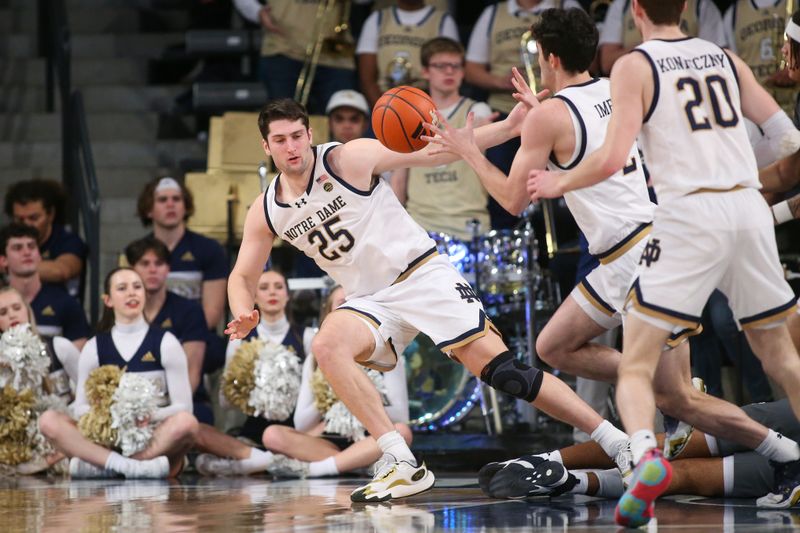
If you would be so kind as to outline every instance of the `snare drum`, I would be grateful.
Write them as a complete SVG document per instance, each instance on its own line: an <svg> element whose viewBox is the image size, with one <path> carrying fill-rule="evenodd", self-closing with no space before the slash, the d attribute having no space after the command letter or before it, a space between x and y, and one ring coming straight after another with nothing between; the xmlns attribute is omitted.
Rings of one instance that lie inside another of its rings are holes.
<svg viewBox="0 0 800 533"><path fill-rule="evenodd" d="M529 276L538 271L537 254L537 244L532 235L524 230L494 230L478 239L477 266L477 273L482 293L489 295L502 295L509 296L524 295L525 283ZM528 261L529 250L531 255Z"/></svg>

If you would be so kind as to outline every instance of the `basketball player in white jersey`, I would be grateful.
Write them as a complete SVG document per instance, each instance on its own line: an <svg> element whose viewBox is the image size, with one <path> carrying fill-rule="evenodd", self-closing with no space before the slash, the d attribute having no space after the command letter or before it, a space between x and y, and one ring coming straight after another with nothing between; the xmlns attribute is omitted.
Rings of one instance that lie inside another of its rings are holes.
<svg viewBox="0 0 800 533"><path fill-rule="evenodd" d="M409 155L392 152L374 139L358 139L342 145L334 142L314 147L304 108L289 99L267 103L258 118L265 151L271 156L280 172L264 194L255 200L246 217L242 246L229 281L229 296L234 318L226 331L233 339L245 336L258 322L258 313L252 310L255 282L269 256L276 235L303 251L346 290L346 303L327 317L313 342L312 351L337 396L376 439L384 455L371 482L353 491L352 501L380 501L415 494L431 487L435 476L418 463L386 414L377 390L356 363L384 371L392 369L406 345L420 330L433 339L444 353L451 353L475 375L499 390L525 400L554 417L588 431L612 459L625 447L627 436L593 411L563 381L519 361L511 354L487 318L478 297L445 256L438 256L434 242L401 206L387 183L373 176L398 168L445 164L455 159L450 155L430 156L427 149ZM519 126L528 109L521 104L503 121L476 129L477 144L485 149L519 134Z"/></svg>
<svg viewBox="0 0 800 533"><path fill-rule="evenodd" d="M552 9L543 12L531 29L538 46L542 86L556 95L538 106L521 76L515 79L521 94L527 94L533 107L523 122L521 144L508 177L490 163L475 146L468 129L454 131L447 126L433 142L464 159L474 168L489 191L509 212L518 213L530 202L525 188L530 168L572 169L603 144L612 113L610 85L607 79L592 78L587 71L597 47L597 34L592 21L581 9L562 10ZM621 354L612 348L590 342L606 330L619 326L626 297L650 232L655 206L649 198L636 143L628 151L626 165L606 180L586 188L567 192L564 199L587 238L590 252L602 262L570 294L537 337L537 354L552 366L570 374L611 382L615 382ZM666 414L681 415L683 420L703 430L763 451L769 459L785 460L786 456L771 448L777 442L799 454L800 450L794 441L769 430L753 420L737 406L695 390L688 379L689 357L688 343L681 343L688 332L679 331L669 337L668 346L677 348L658 369L656 395L660 407ZM490 493L523 496L540 492L537 479L529 474L537 459L524 456L513 462L491 463L482 469L479 477ZM675 442L664 447L673 456L678 453ZM677 447L685 446L688 437L683 433L682 440ZM777 103L773 103L773 112L780 112Z"/></svg>
<svg viewBox="0 0 800 533"><path fill-rule="evenodd" d="M555 197L602 181L627 164L629 149L639 136L659 200L653 227L628 298L624 346L617 387L617 403L625 427L631 434L631 449L636 467L633 480L617 507L617 523L632 527L647 523L653 512L652 502L667 488L671 474L670 466L657 449L653 429L654 404L653 379L666 340L676 330L697 328L707 298L716 287L728 296L733 311L769 375L787 392L795 414L800 413L800 359L792 344L784 321L795 309L794 295L784 280L776 249L771 213L757 189L759 185L755 159L749 146L742 115L760 124L767 118L757 82L743 61L711 43L683 35L678 24L685 0L633 0L634 16L645 42L615 64L611 79L613 113L603 146L565 174L533 170L527 185L532 199ZM792 505L800 498L800 456L776 467L776 492L759 500L760 505Z"/></svg>

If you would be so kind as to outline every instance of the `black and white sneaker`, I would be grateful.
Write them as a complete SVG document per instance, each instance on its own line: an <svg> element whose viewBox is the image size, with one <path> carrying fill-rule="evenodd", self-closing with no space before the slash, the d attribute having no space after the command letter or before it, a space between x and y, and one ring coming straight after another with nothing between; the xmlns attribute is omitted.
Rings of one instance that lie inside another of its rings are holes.
<svg viewBox="0 0 800 533"><path fill-rule="evenodd" d="M794 506L800 502L800 460L787 463L778 463L771 461L770 462L774 470L774 488L773 492L757 499L757 506L765 508L786 508Z"/></svg>
<svg viewBox="0 0 800 533"><path fill-rule="evenodd" d="M500 498L519 499L546 496L554 497L562 494L572 489L577 482L575 476L570 473L562 463L554 461L543 461L531 468L527 468L518 463L511 464L504 468L494 476L490 484L490 493L493 497Z"/></svg>
<svg viewBox="0 0 800 533"><path fill-rule="evenodd" d="M538 455L523 455L518 458L500 462L491 462L483 466L478 473L478 479L479 485L483 493L491 497L495 497L490 491L490 485L493 478L500 471L512 464L517 464L525 468L531 469L546 460Z"/></svg>

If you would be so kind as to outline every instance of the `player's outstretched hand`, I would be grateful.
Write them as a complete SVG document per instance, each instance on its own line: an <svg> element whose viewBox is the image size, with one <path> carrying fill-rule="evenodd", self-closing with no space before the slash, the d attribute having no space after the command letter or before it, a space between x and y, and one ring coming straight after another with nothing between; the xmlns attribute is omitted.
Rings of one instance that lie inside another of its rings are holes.
<svg viewBox="0 0 800 533"><path fill-rule="evenodd" d="M472 150L479 150L474 140L474 113L470 112L467 117L465 126L461 128L455 128L447 122L444 116L437 109L438 124L426 123L425 127L436 136L420 136L421 140L428 141L431 145L428 153L432 156L445 153L450 154L454 154L462 158Z"/></svg>
<svg viewBox="0 0 800 533"><path fill-rule="evenodd" d="M225 334L230 336L230 340L243 339L258 324L259 318L259 314L258 310L254 310L247 314L243 314L229 322L224 332Z"/></svg>
<svg viewBox="0 0 800 533"><path fill-rule="evenodd" d="M530 170L527 182L527 190L532 202L535 202L541 199L556 198L564 195L560 188L558 178L560 173L553 172L545 170Z"/></svg>
<svg viewBox="0 0 800 533"><path fill-rule="evenodd" d="M513 67L511 81L516 91L512 95L517 101L525 105L529 109L533 109L539 106L541 102L549 96L550 92L548 89L544 89L535 95L529 85L525 78L516 67Z"/></svg>

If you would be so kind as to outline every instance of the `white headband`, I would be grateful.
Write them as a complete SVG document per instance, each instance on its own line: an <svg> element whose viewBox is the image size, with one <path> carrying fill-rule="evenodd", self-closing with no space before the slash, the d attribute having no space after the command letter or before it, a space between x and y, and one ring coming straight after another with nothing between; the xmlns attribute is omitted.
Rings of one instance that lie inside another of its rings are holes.
<svg viewBox="0 0 800 533"><path fill-rule="evenodd" d="M794 21L790 19L788 23L785 31L786 35L796 42L800 43L800 25L797 25Z"/></svg>
<svg viewBox="0 0 800 533"><path fill-rule="evenodd" d="M181 186L176 180L171 177L163 177L158 183L156 187L154 192L159 192L163 190L171 189L175 189L182 190Z"/></svg>

